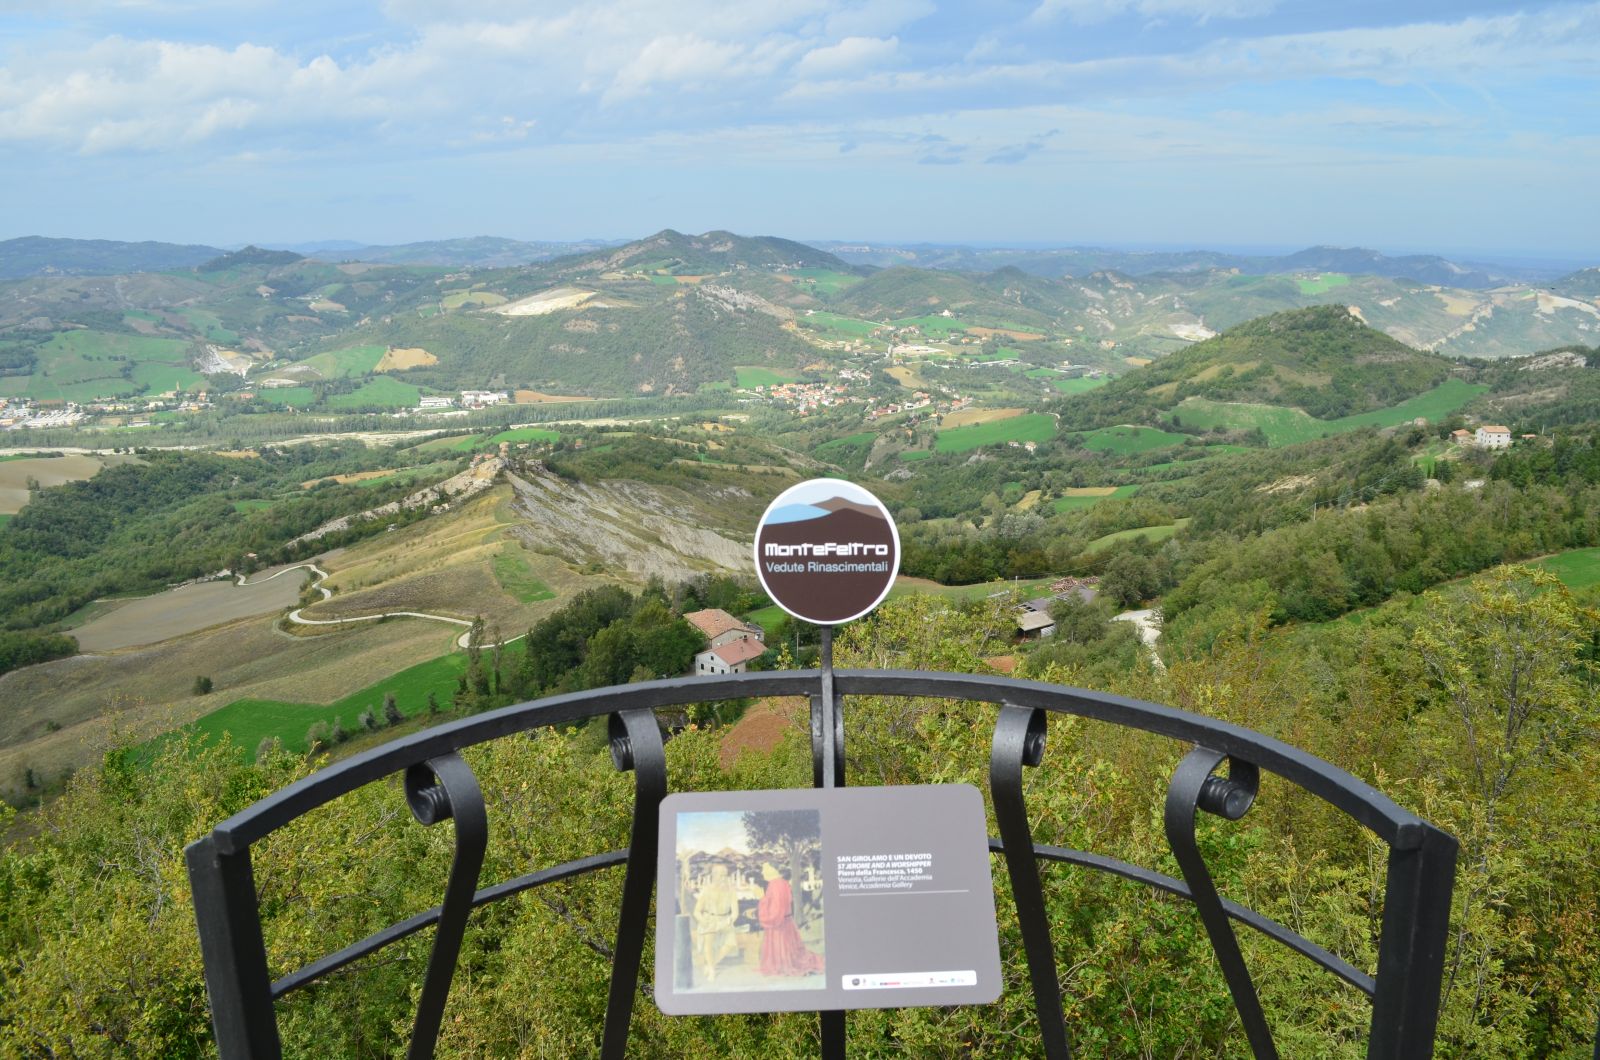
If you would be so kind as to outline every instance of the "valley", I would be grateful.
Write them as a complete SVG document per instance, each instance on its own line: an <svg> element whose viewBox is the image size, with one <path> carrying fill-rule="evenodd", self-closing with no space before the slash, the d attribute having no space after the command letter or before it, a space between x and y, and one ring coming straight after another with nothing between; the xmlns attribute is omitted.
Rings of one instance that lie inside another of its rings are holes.
<svg viewBox="0 0 1600 1060"><path fill-rule="evenodd" d="M751 578L751 533L770 499L801 479L837 475L867 486L896 516L903 552L900 577L879 613L840 634L841 663L1011 674L1176 703L1289 739L1365 776L1375 761L1434 778L1449 772L1395 745L1415 707L1446 726L1440 667L1464 665L1429 629L1485 638L1485 614L1534 614L1593 638L1600 585L1600 305L1584 274L1522 288L1496 275L1462 288L1327 267L1253 276L1222 260L1183 271L1065 271L1061 256L979 270L869 261L777 239L670 232L530 263L433 263L387 247L390 264L245 250L158 272L30 276L0 281L0 791L17 838L119 769L154 778L309 769L430 725L540 695L687 673L706 639L689 617L719 612L763 637L748 665L813 666L819 632L783 614ZM746 770L801 768L799 724L778 704L705 704L674 718L673 755L702 754L720 784ZM915 739L866 730L850 767L904 770L908 745L967 748L969 729L914 710ZM604 735L595 727L552 735L539 753L600 761ZM1546 677L1564 696L1592 677L1592 659L1579 648ZM1168 765L1133 743L1093 746L1116 761Z"/></svg>

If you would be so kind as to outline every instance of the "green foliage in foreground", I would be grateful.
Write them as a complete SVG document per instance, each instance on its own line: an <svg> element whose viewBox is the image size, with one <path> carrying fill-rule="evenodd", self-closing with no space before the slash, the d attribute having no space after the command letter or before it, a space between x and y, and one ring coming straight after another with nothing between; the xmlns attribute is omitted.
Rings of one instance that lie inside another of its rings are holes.
<svg viewBox="0 0 1600 1060"><path fill-rule="evenodd" d="M1429 622L1385 608L1360 627L1336 627L1308 648L1265 630L1263 614L1239 610L1206 652L1173 659L1164 675L1137 663L1111 678L1110 689L1212 715L1297 744L1358 775L1462 840L1447 950L1439 1055L1489 1059L1581 1055L1593 1033L1599 932L1600 749L1592 646L1600 621L1547 576L1506 568L1421 601ZM174 743L142 770L123 752L80 774L21 841L0 852L0 1049L6 1055L186 1057L213 1053L182 847L221 819L306 774L315 763L280 752L247 766L233 748ZM1052 866L1042 872L1068 1020L1079 1056L1245 1056L1248 1050L1197 916L1184 901L1091 872ZM617 868L543 887L473 912L438 1046L441 1057L593 1055L601 1026L622 873ZM452 853L452 828L416 825L395 777L360 788L252 848L270 975L283 973L438 901ZM1373 971L1384 881L1383 844L1315 798L1266 778L1258 807L1240 823L1202 818L1199 842L1222 892ZM627 844L633 784L590 739L545 731L466 750L487 799L491 833L483 883ZM1025 778L1037 841L1105 853L1177 875L1160 826L1166 779L1187 747L1159 738L1053 715L1044 764ZM394 1053L405 1038L432 937L422 931L278 1004L286 1055L365 1056ZM1006 874L993 862L1005 990L994 1006L854 1012L847 1021L851 1056L1010 1058L1036 1050L1032 1005ZM857 696L850 711L852 784L986 783L993 707ZM1243 928L1239 936L1282 1055L1314 1060L1363 1056L1370 1005L1360 993ZM836 650L839 665L990 672L982 660L1005 644L1010 615L998 605L964 609L913 597L843 630ZM649 942L631 1042L634 1055L808 1057L818 1052L813 1015L664 1018L649 1000ZM669 787L676 791L809 786L809 741L795 730L771 753L745 752L724 770L721 732L691 727L668 743ZM1028 672L1072 684L1081 672L1057 661ZM1095 638L1091 615L1078 615L1066 635Z"/></svg>

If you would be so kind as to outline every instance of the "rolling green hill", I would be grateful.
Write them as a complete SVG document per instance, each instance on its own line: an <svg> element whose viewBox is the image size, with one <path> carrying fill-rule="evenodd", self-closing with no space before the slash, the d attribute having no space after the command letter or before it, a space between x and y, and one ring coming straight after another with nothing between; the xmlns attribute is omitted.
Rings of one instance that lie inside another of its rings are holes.
<svg viewBox="0 0 1600 1060"><path fill-rule="evenodd" d="M1142 368L1093 391L1063 400L1059 405L1065 426L1091 428L1127 422L1151 422L1193 396L1216 402L1244 402L1294 408L1318 419L1332 419L1388 408L1442 384L1450 375L1453 365L1444 357L1412 349L1359 322L1345 308L1331 305L1281 313L1250 322Z"/></svg>

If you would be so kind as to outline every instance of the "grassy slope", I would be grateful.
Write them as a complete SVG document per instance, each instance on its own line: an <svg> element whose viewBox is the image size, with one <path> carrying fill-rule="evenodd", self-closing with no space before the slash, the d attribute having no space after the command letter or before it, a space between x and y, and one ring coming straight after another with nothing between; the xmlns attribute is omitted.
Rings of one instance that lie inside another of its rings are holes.
<svg viewBox="0 0 1600 1060"><path fill-rule="evenodd" d="M1432 389L1389 408L1328 420L1318 420L1298 409L1271 405L1217 402L1202 398L1189 398L1174 411L1184 425L1209 429L1216 426L1240 429L1260 428L1272 446L1288 445L1363 427L1392 427L1420 417L1432 422L1438 422L1487 391L1488 386L1450 379Z"/></svg>
<svg viewBox="0 0 1600 1060"><path fill-rule="evenodd" d="M349 731L357 729L357 716L368 707L380 714L385 693L394 692L400 713L409 717L425 711L428 693L433 692L442 706L448 706L459 675L466 670L466 654L455 652L406 669L328 705L298 704L272 700L250 699L235 701L204 716L194 723L191 730L205 738L218 739L224 733L231 733L234 743L246 753L252 753L263 738L276 737L291 751L304 752L307 729L318 720L331 724L337 717Z"/></svg>
<svg viewBox="0 0 1600 1060"><path fill-rule="evenodd" d="M1020 416L938 431L936 449L940 452L960 452L983 446L1015 441L1046 442L1055 432L1055 420L1047 414L1033 413Z"/></svg>

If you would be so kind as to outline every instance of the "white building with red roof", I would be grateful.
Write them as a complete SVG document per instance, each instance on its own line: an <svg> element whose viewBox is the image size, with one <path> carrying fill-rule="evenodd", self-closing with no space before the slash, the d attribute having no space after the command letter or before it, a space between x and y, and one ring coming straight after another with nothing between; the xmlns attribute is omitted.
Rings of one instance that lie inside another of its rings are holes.
<svg viewBox="0 0 1600 1060"><path fill-rule="evenodd" d="M697 654L695 658L695 675L714 675L746 672L749 662L766 652L765 645L753 637L747 637L728 642Z"/></svg>

